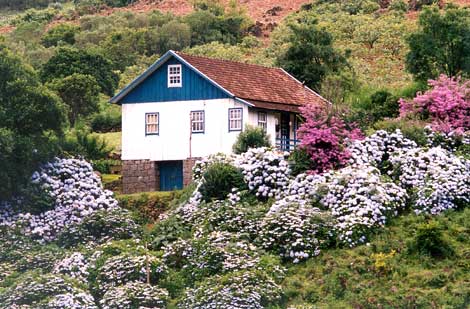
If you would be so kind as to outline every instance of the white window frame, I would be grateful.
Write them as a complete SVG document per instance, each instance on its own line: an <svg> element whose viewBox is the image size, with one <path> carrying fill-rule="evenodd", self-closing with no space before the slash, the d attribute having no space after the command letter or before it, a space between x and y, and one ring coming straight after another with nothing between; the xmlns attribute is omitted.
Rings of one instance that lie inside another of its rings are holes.
<svg viewBox="0 0 470 309"><path fill-rule="evenodd" d="M145 134L148 135L159 135L159 128L160 120L159 113L157 112L154 112L150 113L146 113L145 116ZM150 122L148 118L152 116L155 116L155 121ZM153 131L149 130L149 126L155 126L155 130Z"/></svg>
<svg viewBox="0 0 470 309"><path fill-rule="evenodd" d="M203 110L197 110L195 111L191 111L190 115L191 119L191 133L204 133L205 131L205 111Z"/></svg>
<svg viewBox="0 0 470 309"><path fill-rule="evenodd" d="M267 121L268 115L267 117L267 112L259 111L258 112L258 126L262 128L266 133L267 129ZM264 117L264 119L262 119L261 115L265 116Z"/></svg>
<svg viewBox="0 0 470 309"><path fill-rule="evenodd" d="M243 108L229 108L228 113L228 126L229 132L236 131L242 131L243 125Z"/></svg>
<svg viewBox="0 0 470 309"><path fill-rule="evenodd" d="M168 65L168 86L169 88L176 87L182 87L182 66L181 64L178 64L174 65ZM177 72L172 72L173 69L177 69Z"/></svg>

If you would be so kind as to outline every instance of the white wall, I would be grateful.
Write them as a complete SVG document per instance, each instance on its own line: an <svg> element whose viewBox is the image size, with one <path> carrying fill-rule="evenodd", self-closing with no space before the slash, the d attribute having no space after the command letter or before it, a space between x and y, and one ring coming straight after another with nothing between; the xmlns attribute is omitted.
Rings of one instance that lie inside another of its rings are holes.
<svg viewBox="0 0 470 309"><path fill-rule="evenodd" d="M263 109L262 111L267 113L267 133L270 137L271 143L274 147L275 144L276 134L275 128L276 122L276 112L264 110ZM250 108L249 111L249 124L256 126L258 125L258 111L261 111L261 110L258 110Z"/></svg>
<svg viewBox="0 0 470 309"><path fill-rule="evenodd" d="M239 132L228 132L228 108L243 107L243 127L248 123L257 126L257 113L249 112L246 105L236 102L232 99L218 99L214 100L167 102L150 103L122 104L122 160L138 160L147 159L155 161L168 160L183 160L190 157L190 110L205 110L205 133L192 134L192 148L191 153L192 157L201 157L219 152L230 153L233 145ZM160 120L159 135L145 135L145 113L159 112ZM268 132L273 140L275 136L274 115L268 114Z"/></svg>

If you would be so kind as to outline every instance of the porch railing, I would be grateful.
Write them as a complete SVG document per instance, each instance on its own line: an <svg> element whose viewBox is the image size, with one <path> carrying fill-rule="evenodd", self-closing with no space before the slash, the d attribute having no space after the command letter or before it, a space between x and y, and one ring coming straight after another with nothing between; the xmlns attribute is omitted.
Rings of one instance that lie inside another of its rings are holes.
<svg viewBox="0 0 470 309"><path fill-rule="evenodd" d="M295 149L296 148L300 141L296 139L280 138L276 138L276 146L279 150L286 151L290 151Z"/></svg>

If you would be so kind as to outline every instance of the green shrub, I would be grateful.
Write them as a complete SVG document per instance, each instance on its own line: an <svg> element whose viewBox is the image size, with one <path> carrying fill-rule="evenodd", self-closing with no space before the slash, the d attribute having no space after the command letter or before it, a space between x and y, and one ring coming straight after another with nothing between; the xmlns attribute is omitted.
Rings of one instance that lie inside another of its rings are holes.
<svg viewBox="0 0 470 309"><path fill-rule="evenodd" d="M79 27L73 25L67 24L61 24L51 29L42 37L41 42L45 47L57 46L61 42L73 45L75 42L75 34L79 32Z"/></svg>
<svg viewBox="0 0 470 309"><path fill-rule="evenodd" d="M121 131L121 117L120 113L116 113L102 112L104 113L99 113L94 116L91 121L91 127L93 132L98 132L103 133Z"/></svg>
<svg viewBox="0 0 470 309"><path fill-rule="evenodd" d="M405 137L416 142L419 146L423 146L427 144L427 137L424 128L425 124L418 121L409 120L401 119L392 119L380 121L374 124L372 129L379 130L384 130L390 133L395 132L396 129L399 129Z"/></svg>
<svg viewBox="0 0 470 309"><path fill-rule="evenodd" d="M209 202L214 199L218 200L222 200L226 198L233 188L243 188L246 186L243 179L243 174L237 168L230 164L222 163L215 163L209 167L203 176L204 180L199 190L200 190L204 200Z"/></svg>
<svg viewBox="0 0 470 309"><path fill-rule="evenodd" d="M408 6L406 2L402 0L393 0L390 5L390 9L391 9L395 11L401 12L405 12L408 10Z"/></svg>
<svg viewBox="0 0 470 309"><path fill-rule="evenodd" d="M104 139L99 137L100 136L93 135L83 131L77 130L68 136L63 143L62 148L64 152L70 155L77 156L82 156L89 160L99 160L107 158L111 151L111 148L109 147Z"/></svg>
<svg viewBox="0 0 470 309"><path fill-rule="evenodd" d="M454 249L446 238L443 232L443 227L436 221L429 221L431 222L420 224L418 227L414 238L411 242L408 247L410 253L416 253L424 255L429 255L433 257L451 257L454 253Z"/></svg>
<svg viewBox="0 0 470 309"><path fill-rule="evenodd" d="M291 174L294 176L305 172L314 168L314 166L310 156L306 151L306 150L302 148L298 148L291 152L291 153L288 160L289 160L289 164L291 169Z"/></svg>
<svg viewBox="0 0 470 309"><path fill-rule="evenodd" d="M246 152L249 148L270 147L271 145L269 139L269 137L263 129L264 128L258 127L246 126L245 130L239 134L237 140L233 146L233 150L236 154L240 154Z"/></svg>
<svg viewBox="0 0 470 309"><path fill-rule="evenodd" d="M96 160L92 161L93 169L101 173L102 174L110 174L111 172L111 167L113 166L120 165L121 163L121 161L117 160L103 159L99 159L101 160Z"/></svg>
<svg viewBox="0 0 470 309"><path fill-rule="evenodd" d="M137 211L144 218L148 220L157 220L160 214L164 212L169 209L169 205L174 199L178 198L179 193L174 191L169 192L157 192L149 194L145 193L139 194L122 195L118 195L117 198L120 206L127 209Z"/></svg>

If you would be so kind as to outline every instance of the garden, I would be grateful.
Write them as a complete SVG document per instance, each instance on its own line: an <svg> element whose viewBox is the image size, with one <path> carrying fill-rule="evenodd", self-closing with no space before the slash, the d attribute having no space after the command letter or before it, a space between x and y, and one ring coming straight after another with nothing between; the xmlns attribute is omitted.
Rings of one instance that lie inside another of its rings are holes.
<svg viewBox="0 0 470 309"><path fill-rule="evenodd" d="M466 308L470 306L470 80L469 56L470 9L439 1L319 0L304 5L273 28L269 38L256 37L256 24L237 2L224 7L219 1L194 0L192 12L181 16L170 13L125 10L132 1L110 0L62 1L0 0L0 10L7 9L0 21L0 308L409 308ZM322 106L301 107L298 148L289 152L277 152L261 128L245 128L230 154L215 154L195 162L192 184L181 191L119 195L119 175L112 173L119 164L121 110L107 103L108 98L168 49L183 50L187 53L282 67L333 103Z"/></svg>
<svg viewBox="0 0 470 309"><path fill-rule="evenodd" d="M305 120L300 129L301 146L292 153L280 152L270 147L253 147L267 142L262 129L248 128L234 147L237 155L216 154L197 162L193 170L193 184L174 197L170 208L154 220L140 212L121 208L112 192L104 189L91 164L82 159L55 158L34 173L23 195L3 203L1 208L0 303L7 308L172 308L303 308L317 304L351 306L357 305L424 306L433 304L438 306L465 307L470 300L470 287L465 279L468 268L469 236L468 215L470 202L469 117L468 82L443 76L430 83L430 89L410 101L401 100L401 118L425 117L429 125L422 129L423 137L407 136L398 129L394 131L378 130L367 136L326 109L307 106L302 109ZM393 288L402 291L407 287L421 288L410 298L393 297L388 291L349 287L348 280L360 281L361 277L373 286L395 282ZM421 258L424 264L412 265L427 284L423 287L399 263L417 263ZM428 272L442 264L447 266L458 260L456 269L432 277ZM457 289L453 295L444 297L438 287ZM351 289L360 289L353 293L371 294L365 299L354 298ZM311 283L322 279L320 289ZM459 112L450 113L447 106ZM343 264L352 258L351 266Z"/></svg>

